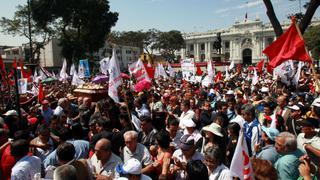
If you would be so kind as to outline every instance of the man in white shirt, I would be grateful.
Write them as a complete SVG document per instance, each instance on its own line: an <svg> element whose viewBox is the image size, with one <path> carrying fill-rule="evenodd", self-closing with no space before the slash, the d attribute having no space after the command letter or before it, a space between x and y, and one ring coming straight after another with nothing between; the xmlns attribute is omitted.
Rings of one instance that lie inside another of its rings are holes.
<svg viewBox="0 0 320 180"><path fill-rule="evenodd" d="M183 129L185 128L184 123L185 120L190 119L194 119L195 115L195 112L191 109L190 108L190 102L189 100L185 100L181 103L181 107L182 113L179 118L180 121L179 126L182 130Z"/></svg>
<svg viewBox="0 0 320 180"><path fill-rule="evenodd" d="M186 167L188 161L193 160L203 160L204 158L202 154L197 151L195 151L195 147L194 143L195 143L193 136L192 136L188 134L187 135L183 135L180 140L180 149L176 150L173 155L172 157L175 163L173 169L177 174L177 180L184 179L185 179L187 174L186 173L185 171Z"/></svg>
<svg viewBox="0 0 320 180"><path fill-rule="evenodd" d="M35 156L30 156L28 155L29 149L29 142L25 140L21 139L18 140L14 141L12 145L11 146L11 153L14 157L14 158L18 160L12 169L11 176L11 180L32 180L36 174L42 173L41 172L41 159Z"/></svg>
<svg viewBox="0 0 320 180"><path fill-rule="evenodd" d="M90 160L93 167L93 170L96 175L101 177L102 176L106 176L113 177L115 173L115 169L118 164L122 164L122 162L121 158L112 153L111 148L111 143L108 139L102 138L96 144L94 149L95 153L94 154L91 158Z"/></svg>
<svg viewBox="0 0 320 180"><path fill-rule="evenodd" d="M140 161L142 165L142 173L150 173L153 169L152 163L153 163L151 156L148 149L143 145L139 143L138 142L138 133L135 131L127 131L123 136L125 141L125 145L126 145L123 150L122 158L125 164L129 159L134 158Z"/></svg>

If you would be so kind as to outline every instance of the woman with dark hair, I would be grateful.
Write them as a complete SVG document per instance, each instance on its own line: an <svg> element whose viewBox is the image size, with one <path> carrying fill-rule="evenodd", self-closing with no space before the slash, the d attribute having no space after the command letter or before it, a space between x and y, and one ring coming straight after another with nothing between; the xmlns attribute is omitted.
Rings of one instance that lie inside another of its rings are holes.
<svg viewBox="0 0 320 180"><path fill-rule="evenodd" d="M200 160L192 160L187 163L186 171L187 173L187 180L193 180L197 179L202 180L209 180L208 170L205 164Z"/></svg>
<svg viewBox="0 0 320 180"><path fill-rule="evenodd" d="M170 144L171 140L170 136L168 132L164 130L161 130L161 131L157 133L155 137L157 145L156 153L154 157L153 158L154 162L153 165L155 169L155 173L158 175L166 176L167 177L169 173L170 160L171 160L172 153L170 148Z"/></svg>
<svg viewBox="0 0 320 180"><path fill-rule="evenodd" d="M240 125L234 122L229 124L227 129L228 133L228 141L226 151L226 165L229 166L230 166L232 159L237 143L239 135L240 127Z"/></svg>

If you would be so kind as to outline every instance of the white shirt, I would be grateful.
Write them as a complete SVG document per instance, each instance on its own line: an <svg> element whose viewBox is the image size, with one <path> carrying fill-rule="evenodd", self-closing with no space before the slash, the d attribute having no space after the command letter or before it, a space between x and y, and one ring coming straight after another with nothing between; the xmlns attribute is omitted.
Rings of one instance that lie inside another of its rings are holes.
<svg viewBox="0 0 320 180"><path fill-rule="evenodd" d="M194 139L195 145L199 140L200 138L201 140L202 136L198 130L197 129L195 130L194 131L192 134L190 134ZM186 128L184 131L184 135L189 134L187 130Z"/></svg>
<svg viewBox="0 0 320 180"><path fill-rule="evenodd" d="M11 176L11 180L31 180L33 179L35 174L40 173L41 173L41 161L39 157L26 155L18 161L16 163L12 169Z"/></svg>
<svg viewBox="0 0 320 180"><path fill-rule="evenodd" d="M63 112L63 108L61 106L57 106L54 111L53 114L59 116L60 117Z"/></svg>
<svg viewBox="0 0 320 180"><path fill-rule="evenodd" d="M219 165L209 176L209 180L232 180L232 177L229 169L223 164Z"/></svg>
<svg viewBox="0 0 320 180"><path fill-rule="evenodd" d="M239 125L242 129L244 122L245 124L245 122L244 118L240 115L237 115L234 119L230 120L230 123L236 122L235 123L239 124Z"/></svg>
<svg viewBox="0 0 320 180"><path fill-rule="evenodd" d="M174 152L172 157L176 157L179 161L183 163L187 163L188 161L183 154L181 149L179 149ZM197 151L195 151L193 155L189 160L189 161L192 160L201 160L201 162L204 158L204 156L200 153ZM180 180L185 179L187 174L186 173L185 171L181 170L180 170L177 175L176 180Z"/></svg>
<svg viewBox="0 0 320 180"><path fill-rule="evenodd" d="M121 158L116 155L112 153L110 159L103 165L102 165L100 160L97 159L96 154L94 154L90 159L90 163L91 161L93 172L94 172L98 174L109 176L113 176L115 172L115 169L118 164L123 164Z"/></svg>
<svg viewBox="0 0 320 180"><path fill-rule="evenodd" d="M130 159L130 158L134 158L140 161L142 165L142 167L145 167L152 163L152 158L150 154L148 149L142 144L138 143L136 148L135 152L131 152L126 145L123 150L123 159L124 163Z"/></svg>
<svg viewBox="0 0 320 180"><path fill-rule="evenodd" d="M304 152L305 154L306 152L307 151L303 148L303 144L306 143L310 144L313 147L317 149L320 149L320 137L316 135L314 136L310 139L305 138L305 134L304 133L300 133L297 137L297 144L298 148Z"/></svg>
<svg viewBox="0 0 320 180"><path fill-rule="evenodd" d="M182 113L179 118L179 126L181 129L185 129L184 122L183 124L184 120L191 119L193 119L195 116L195 112L192 110L190 109L186 112L182 112Z"/></svg>

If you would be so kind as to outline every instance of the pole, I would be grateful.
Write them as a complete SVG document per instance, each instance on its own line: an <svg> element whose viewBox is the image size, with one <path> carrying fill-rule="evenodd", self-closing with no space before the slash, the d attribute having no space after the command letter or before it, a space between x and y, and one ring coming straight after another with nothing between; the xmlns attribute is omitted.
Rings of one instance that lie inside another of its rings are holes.
<svg viewBox="0 0 320 180"><path fill-rule="evenodd" d="M13 68L14 74L15 87L16 99L16 106L18 115L21 120L22 118L20 106L20 97L18 87L17 70L16 68Z"/></svg>
<svg viewBox="0 0 320 180"><path fill-rule="evenodd" d="M34 63L33 60L33 51L32 40L31 25L31 11L30 0L27 0L28 12L28 28L29 44L30 48L29 46L29 63Z"/></svg>

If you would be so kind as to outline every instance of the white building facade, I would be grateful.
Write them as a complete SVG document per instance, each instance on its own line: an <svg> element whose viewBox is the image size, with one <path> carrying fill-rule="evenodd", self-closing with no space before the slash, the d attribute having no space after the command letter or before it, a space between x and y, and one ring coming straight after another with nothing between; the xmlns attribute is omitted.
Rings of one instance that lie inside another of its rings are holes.
<svg viewBox="0 0 320 180"><path fill-rule="evenodd" d="M269 22L265 24L258 19L254 20L248 20L241 22L238 21L233 24L232 27L225 29L221 29L200 33L190 33L184 34L184 37L186 45L184 49L182 49L175 54L183 59L190 57L194 57L196 62L201 62L206 61L210 59L214 61L230 61L234 60L236 64L240 63L246 65L254 64L263 59L268 59L262 52L267 46L273 42L276 38L273 28ZM217 41L217 35L219 32L221 35L221 52L219 53L214 47L214 42ZM291 22L284 22L282 25L284 31L290 26ZM319 24L320 20L315 18L314 19L311 24Z"/></svg>

